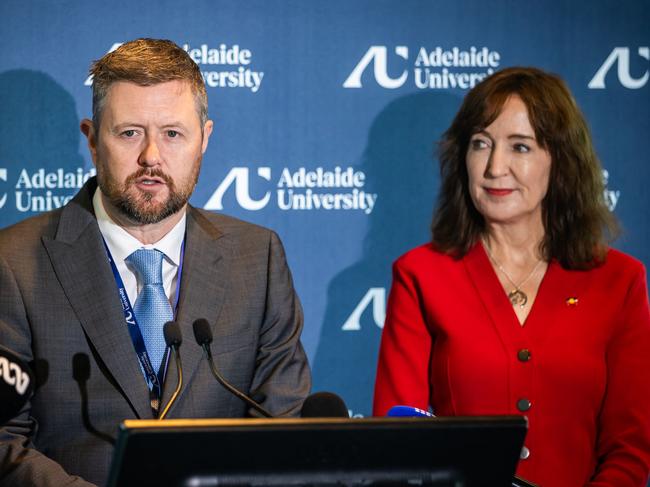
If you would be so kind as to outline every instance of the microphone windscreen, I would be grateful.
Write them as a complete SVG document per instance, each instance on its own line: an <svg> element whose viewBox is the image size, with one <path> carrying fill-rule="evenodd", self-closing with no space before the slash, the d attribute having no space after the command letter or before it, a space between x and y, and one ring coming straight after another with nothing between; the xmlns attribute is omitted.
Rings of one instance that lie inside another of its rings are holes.
<svg viewBox="0 0 650 487"><path fill-rule="evenodd" d="M30 397L33 391L34 385L34 377L32 371L16 354L0 348L0 426L3 425L17 414Z"/></svg>
<svg viewBox="0 0 650 487"><path fill-rule="evenodd" d="M163 331L164 337L167 347L174 347L179 348L182 342L182 337L179 325L174 321L170 321L164 324Z"/></svg>
<svg viewBox="0 0 650 487"><path fill-rule="evenodd" d="M90 363L88 355L84 353L76 353L73 357L73 379L78 383L84 383L88 381L90 377Z"/></svg>
<svg viewBox="0 0 650 487"><path fill-rule="evenodd" d="M307 397L302 406L301 411L301 417L306 418L327 418L338 417L349 418L348 408L342 399L336 394L329 392L318 392Z"/></svg>
<svg viewBox="0 0 650 487"><path fill-rule="evenodd" d="M435 417L435 415L429 412L422 409L410 406L400 405L396 405L389 410L386 415L388 417Z"/></svg>
<svg viewBox="0 0 650 487"><path fill-rule="evenodd" d="M212 343L212 334L209 323L205 318L201 318L194 321L193 326L193 330L196 341L200 346Z"/></svg>

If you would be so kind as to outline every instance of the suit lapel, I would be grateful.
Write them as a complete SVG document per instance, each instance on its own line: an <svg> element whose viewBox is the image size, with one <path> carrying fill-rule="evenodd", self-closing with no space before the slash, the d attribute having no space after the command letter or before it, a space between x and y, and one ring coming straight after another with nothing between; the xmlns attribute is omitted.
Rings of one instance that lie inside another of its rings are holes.
<svg viewBox="0 0 650 487"><path fill-rule="evenodd" d="M70 204L63 209L56 235L53 239L43 237L43 243L49 255L52 265L67 298L83 327L85 334L126 398L137 416L141 418L151 418L151 413L147 386L139 366L125 322L115 283L92 209L91 199L96 185L91 181L80 192Z"/></svg>
<svg viewBox="0 0 650 487"><path fill-rule="evenodd" d="M535 337L536 342L541 344L549 337L555 336L551 332L556 326L569 327L574 325L575 315L578 310L577 301L585 290L589 277L589 273L578 270L564 270L557 261L551 261L539 288L538 293L524 328Z"/></svg>
<svg viewBox="0 0 650 487"><path fill-rule="evenodd" d="M506 347L510 347L519 340L522 330L511 304L503 290L498 278L481 244L477 243L463 259L470 281L481 300L495 330Z"/></svg>
<svg viewBox="0 0 650 487"><path fill-rule="evenodd" d="M189 207L188 212L185 250L178 308L176 320L179 324L183 338L183 344L180 349L184 376L184 384L181 394L187 389L202 357L202 348L195 343L192 325L195 320L201 318L207 318L214 329L216 319L222 306L226 292L232 252L230 241L196 209ZM176 366L170 362L164 388L162 406L167 404L176 386L178 376ZM173 408L170 415L174 416Z"/></svg>
<svg viewBox="0 0 650 487"><path fill-rule="evenodd" d="M541 282L534 302L524 325L520 325L515 313L481 244L477 243L467 255L464 261L470 279L503 343L513 346L521 347L527 337L534 336L540 341L556 323L556 320L549 320L549 316L555 316L567 307L565 300L573 296L577 296L577 286L581 273L564 271L556 261L551 261ZM562 295L566 298L557 298Z"/></svg>

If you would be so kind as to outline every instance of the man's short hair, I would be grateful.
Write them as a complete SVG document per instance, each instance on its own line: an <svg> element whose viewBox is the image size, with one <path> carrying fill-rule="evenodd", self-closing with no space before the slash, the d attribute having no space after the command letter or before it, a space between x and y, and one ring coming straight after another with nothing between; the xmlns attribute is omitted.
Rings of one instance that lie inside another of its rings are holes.
<svg viewBox="0 0 650 487"><path fill-rule="evenodd" d="M94 61L90 69L90 73L93 77L93 125L98 133L103 108L108 90L113 83L119 81L131 82L141 86L150 86L174 80L188 81L195 99L202 128L207 120L207 95L204 82L199 67L186 52L173 42L169 40L141 38L123 44L115 50Z"/></svg>

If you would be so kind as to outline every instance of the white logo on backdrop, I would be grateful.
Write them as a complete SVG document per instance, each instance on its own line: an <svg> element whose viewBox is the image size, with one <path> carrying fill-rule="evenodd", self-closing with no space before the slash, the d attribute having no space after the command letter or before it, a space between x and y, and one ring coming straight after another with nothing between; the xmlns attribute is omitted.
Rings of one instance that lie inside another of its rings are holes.
<svg viewBox="0 0 650 487"><path fill-rule="evenodd" d="M361 317L367 308L372 304L372 314L374 322L379 328L383 328L386 314L386 288L370 288L352 312L341 328L344 331L357 331L361 330L361 325L360 321Z"/></svg>
<svg viewBox="0 0 650 487"><path fill-rule="evenodd" d="M205 43L193 48L188 43L181 46L201 68L203 78L207 87L218 88L248 88L253 94L259 90L265 73L251 69L253 54L251 50L241 47L237 44L230 46L222 43L217 47L211 47Z"/></svg>
<svg viewBox="0 0 650 487"><path fill-rule="evenodd" d="M603 169L602 173L605 187L604 194L605 201L610 211L614 211L620 198L621 192L620 190L613 190L609 189L608 185L609 181L609 174L608 170Z"/></svg>
<svg viewBox="0 0 650 487"><path fill-rule="evenodd" d="M49 211L63 206L73 198L77 190L81 188L86 181L96 173L94 168L87 171L80 167L75 170L68 170L61 168L48 168L49 170L43 168L33 169L30 173L29 169L22 168L14 185L15 206L16 210L22 213ZM0 180L8 181L7 169L0 169ZM8 194L4 194L0 199L0 209L6 204Z"/></svg>
<svg viewBox="0 0 650 487"><path fill-rule="evenodd" d="M214 48L204 43L195 48L186 43L181 46L202 70L201 74L207 87L216 88L246 88L255 93L259 90L264 76L264 72L254 70L250 68L253 55L252 51L241 47L237 44L230 46L222 43L218 47ZM84 86L91 86L94 78L91 74L84 82ZM107 53L113 52L124 43L114 43Z"/></svg>
<svg viewBox="0 0 650 487"><path fill-rule="evenodd" d="M0 180L5 181L7 181L7 169L5 168L0 168ZM3 208L6 202L7 198L7 194L6 193L1 197L0 198L0 209Z"/></svg>
<svg viewBox="0 0 650 487"><path fill-rule="evenodd" d="M639 89L646 85L650 77L648 68L640 78L634 78L630 73L630 48L626 47L615 47L604 62L600 67L588 84L588 88L593 89L606 89L605 80L606 76L614 64L617 63L617 73L619 81L625 88L632 89ZM650 47L644 46L638 48L638 55L646 60L650 61Z"/></svg>
<svg viewBox="0 0 650 487"><path fill-rule="evenodd" d="M487 47L478 48L472 45L469 49L462 49L456 46L446 50L439 46L432 49L424 47L419 48L412 65L413 85L419 89L470 89L487 76L493 73L500 64L501 54L497 51L491 50ZM387 89L396 89L405 85L409 76L409 69L404 69L398 78L392 78L388 73L388 55L389 49L385 46L371 46L366 52L343 83L343 88L363 88L362 76L372 62L374 78L378 85ZM405 60L409 61L409 50L407 46L396 46L394 50L396 55Z"/></svg>
<svg viewBox="0 0 650 487"><path fill-rule="evenodd" d="M377 194L369 193L364 190L366 174L351 167L344 168L337 166L330 170L320 167L312 170L302 167L295 169L283 168L275 186L276 204L278 209L285 211L292 210L360 210L367 214L371 213L377 201ZM237 204L246 210L257 211L266 207L271 201L271 191L267 191L262 199L256 200L250 196L249 167L234 167L229 172L203 207L208 210L224 210L223 199L228 189L234 184ZM267 181L271 182L271 167L257 167L257 175Z"/></svg>
<svg viewBox="0 0 650 487"><path fill-rule="evenodd" d="M236 167L231 169L226 177L217 188L204 207L207 210L223 210L223 197L227 189L234 183L236 200L241 207L248 210L255 211L260 210L266 206L270 199L271 193L267 192L263 198L259 200L252 199L249 193L249 168L243 167ZM257 170L257 175L268 181L271 181L271 171L270 167L259 167Z"/></svg>
<svg viewBox="0 0 650 487"><path fill-rule="evenodd" d="M406 81L409 74L405 69L398 78L392 78L388 75L387 66L387 48L384 46L371 46L342 85L346 88L362 88L361 76L369 64L373 61L374 69L374 76L377 83L384 88L393 89L401 87ZM404 46L398 46L394 49L396 54L406 60L408 60L408 47Z"/></svg>

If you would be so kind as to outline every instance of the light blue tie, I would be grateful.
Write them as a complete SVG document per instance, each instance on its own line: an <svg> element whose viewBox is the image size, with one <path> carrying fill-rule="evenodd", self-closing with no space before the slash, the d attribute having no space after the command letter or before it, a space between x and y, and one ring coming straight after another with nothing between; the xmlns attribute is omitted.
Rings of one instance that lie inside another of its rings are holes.
<svg viewBox="0 0 650 487"><path fill-rule="evenodd" d="M127 257L126 261L132 264L142 284L142 288L136 300L134 312L145 343L154 371L158 372L166 350L166 346L163 334L163 324L173 319L173 312L163 287L162 272L162 261L164 254L156 249L139 249Z"/></svg>

